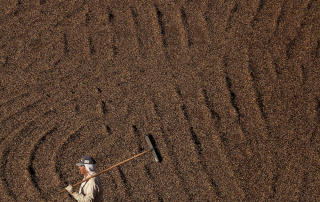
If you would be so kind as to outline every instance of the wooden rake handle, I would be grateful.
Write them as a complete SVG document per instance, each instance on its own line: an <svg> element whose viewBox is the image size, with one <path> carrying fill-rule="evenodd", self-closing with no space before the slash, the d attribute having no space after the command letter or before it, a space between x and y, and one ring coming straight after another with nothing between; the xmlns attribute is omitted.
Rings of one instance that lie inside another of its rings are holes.
<svg viewBox="0 0 320 202"><path fill-rule="evenodd" d="M110 168L104 170L88 178L73 185L72 186L74 187L92 178L105 172L122 164L129 161L142 155L152 150L153 149L149 149L145 151L126 160L119 163L115 165L110 167ZM67 190L65 189L64 189L59 192L61 193L65 191Z"/></svg>

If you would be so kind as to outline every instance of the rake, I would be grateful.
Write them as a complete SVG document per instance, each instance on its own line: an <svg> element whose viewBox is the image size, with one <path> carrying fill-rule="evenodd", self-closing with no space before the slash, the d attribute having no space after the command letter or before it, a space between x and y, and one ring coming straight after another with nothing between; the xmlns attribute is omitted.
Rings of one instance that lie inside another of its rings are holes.
<svg viewBox="0 0 320 202"><path fill-rule="evenodd" d="M84 182L109 170L118 166L131 160L147 153L151 151L153 155L155 161L157 162L161 162L161 157L158 151L155 149L154 144L154 140L152 136L150 135L146 136L145 137L146 141L148 145L149 149L128 159L121 162L106 169L94 175L71 186L73 186L74 187ZM62 192L66 191L66 189L64 189L60 191Z"/></svg>

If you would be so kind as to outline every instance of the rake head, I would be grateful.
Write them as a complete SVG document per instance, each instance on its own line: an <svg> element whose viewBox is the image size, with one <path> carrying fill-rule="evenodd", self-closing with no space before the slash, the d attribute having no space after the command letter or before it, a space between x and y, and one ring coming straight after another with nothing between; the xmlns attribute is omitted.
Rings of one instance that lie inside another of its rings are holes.
<svg viewBox="0 0 320 202"><path fill-rule="evenodd" d="M156 162L161 162L162 159L160 154L157 148L156 147L154 139L152 136L153 135L149 135L145 136L146 141L150 150L151 151Z"/></svg>

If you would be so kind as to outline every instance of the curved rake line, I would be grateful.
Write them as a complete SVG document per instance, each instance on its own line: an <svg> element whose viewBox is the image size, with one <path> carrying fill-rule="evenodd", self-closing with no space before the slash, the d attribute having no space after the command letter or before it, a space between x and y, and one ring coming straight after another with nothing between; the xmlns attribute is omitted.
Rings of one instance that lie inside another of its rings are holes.
<svg viewBox="0 0 320 202"><path fill-rule="evenodd" d="M24 4L22 8L20 5L22 4L22 1L20 0L17 1L18 8L14 10L13 10L6 15L1 18L0 17L1 22L2 20L7 21L8 18L12 18L13 15L18 15L21 11L26 13L26 11L30 11L30 10L34 9L34 5L30 4L29 5ZM42 5L48 1L46 0L40 0L39 5L36 5L37 10L38 8L49 7L49 8L52 7L54 8L55 7L60 3L61 5L61 3L57 1L51 2L49 3L51 4Z"/></svg>
<svg viewBox="0 0 320 202"><path fill-rule="evenodd" d="M29 109L27 108L31 108L29 107L34 108L30 105L27 105L29 106L23 108L22 110L18 112L13 115L9 116L9 117L2 121L1 122L0 126L1 125L3 125L3 122L8 121L6 120L10 120L9 119L22 114L25 111ZM3 140L7 138L11 133L8 133L7 135L0 138L0 144L1 144ZM33 119L32 120L32 121L28 122L23 124L23 127L26 125L36 119L42 116L43 115L41 115ZM32 104L36 104L42 101L44 99L41 99L39 100L35 103ZM23 128L21 127L19 127L18 130L21 128ZM8 130L8 128L5 129ZM18 125L17 123L16 125Z"/></svg>
<svg viewBox="0 0 320 202"><path fill-rule="evenodd" d="M316 109L316 123L319 125L320 125L320 99L316 98L315 97L315 101L317 104L315 111ZM310 144L317 143L317 141L315 141L315 139L317 135L317 133L316 135L319 126L318 126L316 126L312 134L312 135L309 140Z"/></svg>
<svg viewBox="0 0 320 202"><path fill-rule="evenodd" d="M42 199L47 200L43 195L41 190L37 182L34 169L33 167L33 163L35 156L35 154L38 149L40 145L41 144L45 141L47 136L57 131L57 127L54 127L54 128L47 132L39 138L35 144L34 144L30 153L28 168L28 173L29 171L30 178L34 186L38 191L39 192Z"/></svg>
<svg viewBox="0 0 320 202"><path fill-rule="evenodd" d="M35 106L36 105L41 102L46 104L50 104L50 99L48 99L48 96L43 98L37 100L37 101L22 108L18 111L13 114L12 114L8 117L6 117L0 121L1 124L11 118L15 116L16 116L20 115L26 111L34 108ZM59 94L62 91L58 89L55 89L55 91L50 91L50 96ZM61 79L69 77L71 75L76 75L74 73L70 73L70 74L60 77L54 79L58 79L61 80ZM41 83L41 85L44 85L53 83L53 81L48 81L50 82ZM78 78L82 75L80 74L76 74L77 77L75 78ZM59 98L55 98L52 102L59 100ZM28 91L24 93L25 94L29 93L28 92ZM37 86L40 85L39 83Z"/></svg>
<svg viewBox="0 0 320 202"><path fill-rule="evenodd" d="M93 41L92 37L90 36L88 37L89 47L90 51L89 52L91 56L95 55L97 51L96 52L95 43Z"/></svg>
<svg viewBox="0 0 320 202"><path fill-rule="evenodd" d="M17 117L22 114L26 112L27 111L34 109L38 103L44 104L47 109L49 105L50 107L51 102L59 100L59 98L55 98L55 100L51 101L47 98L49 97L45 97L45 98L38 99L37 101L23 108L19 111L8 117L3 120L0 121L1 125L3 125L3 122L8 121L6 120L13 119L15 117ZM1 142L1 141L7 137L7 136L0 138L0 144ZM58 89L54 94L58 94L59 93ZM41 115L37 117L31 120L34 120L39 117L41 116ZM24 124L23 121L20 121L20 123ZM49 111L51 111L50 109ZM47 113L46 111L45 113Z"/></svg>
<svg viewBox="0 0 320 202"><path fill-rule="evenodd" d="M180 179L182 186L182 188L187 197L189 201L194 201L194 196L190 193L190 189L186 186L186 180L182 172L181 171L180 167L178 163L179 158L177 156L174 152L173 149L173 145L166 135L164 130L162 126L161 127L161 132L163 136L164 142L167 148L169 154L174 160L172 164L174 168L174 172L176 176Z"/></svg>
<svg viewBox="0 0 320 202"><path fill-rule="evenodd" d="M2 152L2 155L0 156L1 161L0 166L1 172L0 170L1 176L1 180L3 183L5 188L5 192L6 192L8 196L12 197L15 201L17 200L17 196L14 194L13 190L9 189L9 183L6 176L4 171L6 167L8 160L8 158L7 157L10 151L10 150L11 149L7 148ZM4 156L7 158L3 159L1 157L2 157Z"/></svg>
<svg viewBox="0 0 320 202"><path fill-rule="evenodd" d="M1 141L1 147L0 151L3 150L1 153L3 155L0 155L1 163L0 168L1 179L4 183L6 188L6 192L16 200L17 198L17 197L14 193L9 187L9 183L7 179L7 174L5 173L5 169L8 162L8 155L10 152L10 148L15 140L18 136L18 135L11 136L12 133L11 133L6 137L8 137L5 145L3 148L3 144ZM37 117L31 121L27 124L22 127L21 126L18 130L18 134L22 134L26 129L26 127L31 126L32 123L51 112L53 110L49 110L42 115ZM29 130L28 128L27 132ZM8 143L9 141L9 145Z"/></svg>
<svg viewBox="0 0 320 202"><path fill-rule="evenodd" d="M139 15L137 14L137 10L132 6L130 6L131 13L134 24L135 30L135 36L137 40L139 49L140 56L141 55L141 51L143 44L142 45L142 40L140 36L140 32L141 32L140 28L140 24L138 19Z"/></svg>
<svg viewBox="0 0 320 202"><path fill-rule="evenodd" d="M259 83L257 78L257 74L259 74L255 71L255 67L253 66L250 54L251 51L250 51L248 52L247 52L249 59L249 61L247 67L250 73L250 76L252 80L251 83L252 84L251 87L254 91L255 95L255 100L258 107L259 108L262 121L267 133L270 133L270 129L269 124L267 119L267 115L265 111L265 106L263 102L262 94L259 90Z"/></svg>
<svg viewBox="0 0 320 202"><path fill-rule="evenodd" d="M231 23L235 13L237 12L238 8L238 3L235 3L233 7L230 11L226 26L225 31L228 32L230 32L228 31L232 28L232 24Z"/></svg>
<svg viewBox="0 0 320 202"><path fill-rule="evenodd" d="M317 106L316 110L317 116L317 121L319 125L320 123L320 98L316 98Z"/></svg>
<svg viewBox="0 0 320 202"><path fill-rule="evenodd" d="M125 190L125 196L126 194L128 198L132 199L134 196L133 197L133 192L132 188L125 175L120 166L118 166L117 169L121 179L123 185Z"/></svg>
<svg viewBox="0 0 320 202"><path fill-rule="evenodd" d="M66 21L70 20L70 18L74 16L77 12L79 13L81 11L85 9L86 8L83 8L86 4L83 0L82 3L77 7L68 13L66 14L62 17L61 18L60 20L58 19L53 26L57 27L60 24Z"/></svg>
<svg viewBox="0 0 320 202"><path fill-rule="evenodd" d="M188 44L187 42L189 49L193 44L193 40L191 35L190 26L188 20L188 18L184 8L182 6L180 9L180 15L182 22L184 28L186 32L187 38Z"/></svg>
<svg viewBox="0 0 320 202"><path fill-rule="evenodd" d="M67 78L71 76L73 76L75 78L79 78L79 76L83 75L80 72L76 71L70 71L69 74L61 76L60 75L59 73L58 76L49 79L45 79L48 81L46 82L40 83L37 85L45 85L49 84L56 83L57 80L61 81L62 79ZM45 70L47 71L54 70L58 70L56 69L58 68L54 67L50 69ZM56 90L59 91L59 89ZM55 90L54 92L56 92Z"/></svg>
<svg viewBox="0 0 320 202"><path fill-rule="evenodd" d="M307 5L307 9L310 10L311 9L313 5L312 4L317 0L310 0Z"/></svg>
<svg viewBox="0 0 320 202"><path fill-rule="evenodd" d="M160 112L159 111L159 107L156 103L154 99L152 99L153 107L156 117L158 117L158 121L160 122L160 128L162 136L163 136L164 142L168 151L169 156L173 158L171 159L174 159L172 165L174 168L174 173L182 183L181 182L183 192L185 193L189 201L194 201L194 198L189 189L186 185L186 181L184 177L178 164L178 159L179 159L173 150L173 145L167 136L163 127L162 117Z"/></svg>
<svg viewBox="0 0 320 202"><path fill-rule="evenodd" d="M163 14L159 9L158 5L156 3L154 6L155 8L158 24L159 27L162 40L162 44L165 50L169 47L168 46L166 32L165 26L163 20Z"/></svg>
<svg viewBox="0 0 320 202"><path fill-rule="evenodd" d="M309 177L311 172L309 171L303 171L302 181L299 194L298 195L299 201L303 201L307 198L311 199L310 195L308 198L308 194L307 192L309 188L310 189L311 185L310 187L310 180L308 180Z"/></svg>
<svg viewBox="0 0 320 202"><path fill-rule="evenodd" d="M280 22L281 22L285 11L285 5L287 2L287 0L285 0L283 4L281 6L280 11L277 18L276 23L276 30L278 30Z"/></svg>
<svg viewBox="0 0 320 202"><path fill-rule="evenodd" d="M20 89L18 92L11 97L6 100L9 101L13 99L15 99L23 94L31 93L29 92L31 91L27 90L23 92L22 93ZM28 89L36 89L34 88L40 85L46 85L52 83L52 81L48 81L50 82L41 83L33 84L28 86ZM2 102L0 104L3 105L1 104L6 104ZM62 76L61 78L63 78Z"/></svg>
<svg viewBox="0 0 320 202"><path fill-rule="evenodd" d="M40 0L39 3L41 5L46 4L46 0Z"/></svg>
<svg viewBox="0 0 320 202"><path fill-rule="evenodd" d="M141 131L137 128L137 125L132 125L134 136L135 137L138 149L138 153L139 153L143 152L143 148L141 138L140 139L141 135Z"/></svg>
<svg viewBox="0 0 320 202"><path fill-rule="evenodd" d="M19 14L19 12L24 12L29 11L34 9L34 6L32 5L25 5L22 7L19 6L18 8L13 10L1 18L0 19L1 22L9 22L10 24L10 25L18 21L20 21L12 17L15 16ZM15 36L10 36L10 39L9 36L7 40L4 41L12 41L12 38L13 40ZM21 0L18 0L18 5L21 4ZM11 21L8 20L11 19L15 19Z"/></svg>
<svg viewBox="0 0 320 202"><path fill-rule="evenodd" d="M232 84L231 80L228 75L225 69L226 68L228 64L228 60L226 56L223 57L224 63L224 67L223 71L225 76L225 81L227 89L229 93L229 98L230 102L229 102L233 108L234 108L237 115L237 118L238 124L240 128L243 135L246 134L245 131L245 130L241 123L241 119L242 115L241 116L240 110L236 103L235 98L236 100L236 95L232 89ZM246 137L245 139L247 139Z"/></svg>
<svg viewBox="0 0 320 202"><path fill-rule="evenodd" d="M225 90L229 91L230 95L229 100L230 100L229 104L234 108L238 118L239 123L238 124L240 131L241 129L242 134L245 134L243 128L240 123L240 117L241 117L239 108L238 107L235 102L235 94L232 90L230 85L231 81L229 77L227 76L226 72L223 67L217 67L223 71L224 72L226 84L226 88ZM219 132L220 128L219 126L218 132L220 136L219 142L226 147L225 152L227 157L230 158L229 149L227 148L230 148L226 134L221 131L220 130ZM205 91L202 91L205 101L205 103L210 111L212 117L212 115L218 116L218 114L215 114L214 111L211 111L212 105L207 105L210 104L206 98L207 98L206 93ZM230 20L231 19L233 14L237 11L237 5L234 5L234 7L231 12L229 19L226 21L228 21L226 29L227 30L232 27L228 28ZM226 56L222 56L223 60L224 66L227 66L228 61ZM234 173L234 164L231 164L227 163L227 165ZM210 184L215 188L213 189L218 191L216 185L214 181L210 181ZM244 191L240 186L239 184L235 185L235 186L239 188L239 192L240 192L244 193ZM218 121L215 123L218 123L220 118L218 117L217 116ZM207 31L210 28L206 27ZM209 37L212 42L212 37ZM206 18L206 15L202 17ZM216 193L220 194L222 193L218 192ZM201 165L204 166L205 168L205 165Z"/></svg>
<svg viewBox="0 0 320 202"><path fill-rule="evenodd" d="M221 117L216 113L218 112L214 112L214 114L217 114L218 118L212 118L213 122L214 122L212 127L215 127L218 134L217 134L219 138L216 139L218 147L220 147L221 151L223 151L223 153L219 152L221 161L227 169L226 172L230 173L228 179L233 182L232 183L236 189L235 190L235 191L239 193L239 191L242 198L243 196L243 191L241 187L240 187L239 183L235 182L236 181L234 176L235 172L233 168L233 165L229 163L226 157L229 157L230 153L230 145L229 140L230 139L226 138L226 133L224 133L221 129L221 124L220 119ZM210 106L210 108L208 107L209 110L214 108L212 103L209 101L209 97L205 89L202 90L202 94L204 101L205 106ZM220 196L224 199L225 195L221 193L218 188L217 184L213 180L209 180L212 186L217 188L216 190L220 192L218 192L216 192L222 195ZM211 168L204 163L206 162L204 159L203 164L204 167L208 167ZM209 172L207 174L210 176Z"/></svg>
<svg viewBox="0 0 320 202"><path fill-rule="evenodd" d="M4 118L5 119L0 120L2 126L2 123L6 121L15 116L21 115L23 112L28 111L31 109L33 109L36 105L44 100L45 99L41 98L39 99L38 99L34 102L33 103L26 106L22 108L20 108L22 109L14 113L9 116Z"/></svg>
<svg viewBox="0 0 320 202"><path fill-rule="evenodd" d="M206 177L214 190L217 197L222 198L222 194L217 184L211 176L208 170L208 167L205 162L202 151L203 151L200 140L195 132L193 127L191 123L190 117L186 106L184 103L185 102L182 96L181 90L176 85L176 92L178 95L183 104L182 103L181 109L187 122L189 127L189 131L191 135L191 139L195 146L196 152L200 159L200 161L199 162L202 168L204 173L207 175Z"/></svg>
<svg viewBox="0 0 320 202"><path fill-rule="evenodd" d="M148 177L152 182L153 180L154 182L155 178L152 174L150 170L150 166L146 164L144 165L144 169ZM152 184L153 186L153 190L155 193L159 202L163 202L164 200L163 201L163 196L161 195L164 195L160 192L158 190L155 186L156 185Z"/></svg>
<svg viewBox="0 0 320 202"><path fill-rule="evenodd" d="M12 114L8 117L4 118L0 120L1 123L9 119L14 116L19 115L20 115L24 112L30 109L32 109L39 103L43 101L43 103L48 104L49 104L48 97L44 97L40 96L40 99L38 99L33 103L26 105L28 106L23 107L18 111ZM48 82L44 83L36 84L35 85L30 88L33 88L34 86L45 85L52 83L53 82ZM32 92L28 91L25 92L11 99L12 100L17 98L23 94L26 94L31 93L32 95ZM59 93L61 91L58 89L55 91L49 91L52 92L51 95L55 95ZM56 100L58 100L57 97ZM47 102L45 102L46 100Z"/></svg>
<svg viewBox="0 0 320 202"><path fill-rule="evenodd" d="M256 12L253 17L252 21L251 22L251 26L254 27L255 27L255 25L258 20L258 14L259 16L261 12L267 1L265 0L259 0Z"/></svg>
<svg viewBox="0 0 320 202"><path fill-rule="evenodd" d="M111 188L112 192L117 192L118 188L117 190L118 186L116 182L115 181L115 180L111 174L107 174L109 175L111 179L111 183L108 184L111 185L109 184L113 185ZM113 196L115 201L119 201L118 197L116 196L118 195L115 195Z"/></svg>
<svg viewBox="0 0 320 202"><path fill-rule="evenodd" d="M41 122L37 121L34 127L35 127L35 129L29 132L28 136L25 136L23 141L21 141L21 145L23 149L24 147L25 149L21 151L18 151L21 149L17 149L17 153L13 155L19 154L19 152L24 152L26 149L27 151L26 147L30 145L30 143L28 143L28 139L33 137L30 136L36 136L40 130L47 128L49 125L49 124L54 117L55 113L56 114L55 110L51 110L43 114L43 116L41 116L41 120L44 120L44 122ZM34 169L30 166L30 158L26 157L22 157L22 159L27 160L29 160L27 163L23 163L23 168L26 172L25 171L26 175L31 174L35 175ZM25 179L27 180L21 180L20 178L16 179L16 182L24 183L29 185L30 182L38 188L37 183L33 177L29 178ZM29 150L27 154L31 154L30 150ZM34 192L33 196L35 196L37 194ZM40 196L43 193L39 192ZM12 178L14 178L13 175Z"/></svg>
<svg viewBox="0 0 320 202"><path fill-rule="evenodd" d="M46 78L46 82L36 84L38 85L36 86L41 85L45 85L53 83L56 83L57 81L62 82L60 81L71 76L73 76L74 79L79 79L79 77L83 76L82 72L78 71L73 71L77 69L79 66L80 65L76 65L73 69L68 72L69 73L61 76L61 73L56 71L59 71L63 68L58 69L55 65L54 67L41 72L41 74L46 74L47 72L51 72L48 74L52 74L51 70L55 70L55 72L53 72L57 74L58 75L51 78ZM61 61L61 58L65 58L63 57L62 56L59 60Z"/></svg>
<svg viewBox="0 0 320 202"><path fill-rule="evenodd" d="M57 147L57 151L55 156L53 157L55 166L55 172L60 180L60 185L62 182L62 174L59 167L58 169L58 165L59 166L57 162L59 162L58 159L59 154L61 153L63 148L65 147L68 142L68 140L77 135L87 126L92 119L88 121L87 121L81 126L79 127L71 133L63 140L59 147Z"/></svg>
<svg viewBox="0 0 320 202"><path fill-rule="evenodd" d="M248 149L257 149L257 153L259 156L256 162L263 160L260 154L263 152L259 150L259 145L255 146L251 144L251 141L258 141L258 139L254 137L251 137L247 135L245 135L249 133L243 123L243 116L236 102L236 95L234 91L233 90L233 84L227 73L225 69L225 74L227 86L230 94L230 102L236 111L238 116L238 120L237 124L241 130L242 133L244 137L246 143L249 143ZM260 101L258 96L261 96L258 91L257 92L254 86L255 85L251 85L252 88L255 92L256 98L256 102L260 111L260 117L262 121L263 126L265 126L264 133L262 133L262 138L260 139L267 139L268 127L266 123L266 120L264 116L262 97ZM245 199L247 199L249 190L244 188L240 188L242 189L244 194L245 194ZM247 186L249 178L245 176L243 180L238 180L244 182ZM245 159L250 159L252 155L253 155L251 151L250 151L249 155L245 154ZM228 65L227 57L225 55L225 62L224 66L227 67ZM240 162L239 170L244 170L245 168ZM234 159L239 162L239 158L232 158L229 153L228 157L232 159ZM239 178L239 177L243 176L243 174L239 173L237 177ZM251 71L251 77L253 80L255 77L252 78L253 75ZM250 67L247 67L249 72L250 72ZM243 153L241 149L240 147L239 150ZM268 191L267 187L265 190ZM234 166L234 164L231 165Z"/></svg>
<svg viewBox="0 0 320 202"><path fill-rule="evenodd" d="M56 125L54 128L47 133L45 135L38 139L38 143L40 144L36 144L39 146L44 140L45 142L45 139L48 135L53 133L57 131L58 129L58 128ZM66 118L67 119L71 119L70 118L75 116L76 115L72 115L70 116L69 116L63 119L59 119L57 122L59 122L63 121L61 122L65 123ZM45 196L41 196L44 198L45 200ZM64 125L66 124L62 124L63 127ZM36 152L35 150L34 153ZM67 130L66 128L65 130ZM58 180L58 177L57 178Z"/></svg>
<svg viewBox="0 0 320 202"><path fill-rule="evenodd" d="M262 100L261 93L257 91L257 89L256 85L254 85L255 92L256 96L256 100L261 112L263 118L266 120L266 115L264 111L263 98ZM252 62L249 56L249 70L254 83L255 84L257 84L256 79L255 81L256 75L256 70L255 72L253 65L252 67ZM276 61L273 61L273 63L277 77L280 73L280 70ZM285 4L285 1L281 6L278 18L277 22L278 20L279 22L280 15L283 15L282 11ZM262 4L258 7L264 6L265 2L266 4L265 0L260 0L261 1L258 3ZM269 40L273 38L271 37L268 39L267 37L266 40L270 42L271 41ZM258 9L258 11L261 11L262 7L261 9ZM278 27L274 28L277 29L277 28ZM251 49L251 47L248 48ZM272 20L272 17L271 18Z"/></svg>
<svg viewBox="0 0 320 202"><path fill-rule="evenodd" d="M9 102L14 102L16 99L26 97L30 95L30 92L28 91L21 93L8 99L5 101L2 99L0 104L1 104L1 107L5 107L4 105L11 103Z"/></svg>
<svg viewBox="0 0 320 202"><path fill-rule="evenodd" d="M56 110L49 110L43 113L43 114L36 117L23 125L7 135L6 137L1 139L0 143L1 143L5 140L7 139L5 138L10 139L14 139L15 137L14 135L12 138L11 134L23 133L21 132L24 131L26 127L30 125L32 123L33 123L41 117L42 117Z"/></svg>
<svg viewBox="0 0 320 202"><path fill-rule="evenodd" d="M70 17L75 14L78 10L79 12L85 4L83 1L82 4L77 8L73 10L72 10L71 14L67 14L67 17L62 18L62 19L57 21L56 24L57 25L49 25L52 26L56 26L60 23L66 20L68 20L68 16ZM43 47L48 47L54 43L56 42L54 41L50 41L49 43L45 43ZM23 51L28 50L29 48L29 46L25 46L22 50ZM11 36L11 40L15 38L17 36L13 36L12 38Z"/></svg>
<svg viewBox="0 0 320 202"><path fill-rule="evenodd" d="M259 136L253 136L249 138L248 139L257 141L258 145L254 146L252 146L253 149L257 149L256 153L260 156L257 158L257 162L266 162L267 164L267 168L265 169L272 169L273 165L271 160L269 160L273 157L265 153L266 149L260 149L268 145L268 143L262 143L266 140L268 140L268 136L271 132L268 119L267 118L267 114L265 110L265 108L263 96L263 91L258 89L260 88L258 73L255 68L252 59L252 55L250 55L251 49L250 45L249 47L249 51L246 51L246 55L249 59L247 63L246 62L246 67L250 73L249 78L250 78L251 76L251 82L250 79L248 80L248 88L252 91L254 92L254 101L253 105L257 106L259 110L257 110L258 114L255 116L261 124L260 127L262 128ZM273 195L271 194L268 188L264 188L263 192L269 195ZM267 178L265 183L267 183L273 180ZM268 184L271 185L271 183ZM263 173L262 176L264 175Z"/></svg>
<svg viewBox="0 0 320 202"><path fill-rule="evenodd" d="M28 53L34 49L38 47L32 47L32 43L28 44L24 44L26 45L21 49L20 50L22 54ZM37 51L36 52L36 53L40 53L42 49L47 47L51 47L52 44L57 43L56 41L52 40L48 41L44 41L42 48L41 48L40 44L39 46L41 50ZM28 66L24 68L21 68L18 70L22 71L26 70L29 66L40 60L36 58L32 60L32 61ZM29 59L28 55L24 55L20 58L19 59L20 61L25 59ZM50 55L44 58L40 58L43 60L49 59L50 61ZM38 39L41 39L39 36ZM27 74L25 75L30 75L28 74ZM35 83L34 85L36 85Z"/></svg>
<svg viewBox="0 0 320 202"><path fill-rule="evenodd" d="M294 38L287 43L283 48L284 51L285 49L285 56L287 57L287 61L290 60L294 60L294 56L296 44L303 33L303 29L307 23L311 23L310 22L306 20L308 15L310 14L309 11L313 2L314 1L310 0L308 4L307 4L305 8L301 8L301 10L305 10L305 12L301 18L300 17L301 21L299 23L300 27L297 27L297 29L295 29ZM280 175L279 173L276 173L275 176L272 181L272 195L268 198L273 199L278 195L277 189L277 186L279 186L277 182ZM283 7L284 9L285 3L288 1L285 1L281 7L281 11L277 20L277 26L275 30L269 40L268 43L269 45L272 38L277 37L277 32L279 28L280 27L278 27L284 14ZM304 87L307 78L306 75L306 71L304 68L303 64L301 64L300 67L303 76L302 87ZM276 59L273 59L273 64L278 77L279 74L281 74L281 69L280 71ZM275 165L276 169L280 167L279 165ZM304 40L308 40L308 36L307 39L301 39Z"/></svg>
<svg viewBox="0 0 320 202"><path fill-rule="evenodd" d="M241 125L241 123L240 118L241 120L241 115L240 110L235 101L236 97L236 95L232 89L232 84L231 80L227 74L225 72L225 78L227 86L230 96L230 102L233 107L235 110L237 114L238 120L239 125Z"/></svg>
<svg viewBox="0 0 320 202"><path fill-rule="evenodd" d="M211 115L211 119L215 121L213 122L220 123L221 119L221 116L215 111L213 106L211 102L209 100L208 94L206 89L202 89L202 94L204 98L205 102L205 104Z"/></svg>
<svg viewBox="0 0 320 202"><path fill-rule="evenodd" d="M31 110L36 107L36 105L40 103L43 99L44 100L41 96L36 95L36 96L32 98L27 102L24 103L22 102L27 100L23 100L21 103L17 103L19 104L19 107L10 107L14 110L9 110L13 112L9 113L8 114L7 116L3 115L2 118L1 120L0 118L0 123L3 124L3 123L8 121L8 120L17 118L25 112ZM23 104L23 106L20 105ZM5 105L4 107L6 107Z"/></svg>
<svg viewBox="0 0 320 202"><path fill-rule="evenodd" d="M10 137L11 134L15 133L15 131L20 132L18 131L24 130L22 129L30 123L33 122L38 119L38 118L51 112L51 111L55 111L56 110L51 110L50 108L50 110L43 112L42 116L41 113L39 116L33 117L34 118L29 121L30 122L21 123L24 124L20 127L15 128L14 127L13 132L8 133L7 136L3 137L0 138L0 145L2 141L8 137ZM3 125L2 122L3 122L2 120L1 125ZM19 125L21 125L20 123Z"/></svg>
<svg viewBox="0 0 320 202"><path fill-rule="evenodd" d="M271 40L273 39L279 28L279 25L283 17L285 8L284 8L286 3L287 3L288 0L283 0L285 1L281 4L279 13L278 14L277 18L275 24L276 22L276 25L271 35L269 36L271 36L268 41L267 44L270 44Z"/></svg>
<svg viewBox="0 0 320 202"><path fill-rule="evenodd" d="M188 44L189 46L196 45L195 50L201 51L201 50L205 53L209 52L208 51L208 47L213 46L211 45L210 36L207 27L210 22L208 21L210 21L208 17L208 11L205 7L201 6L195 10L197 12L193 12L194 9L192 5L188 5L185 9L191 11L193 11L188 15L192 15L196 18L189 17L190 21L188 24L189 34ZM200 59L210 61L206 54L203 54L205 55L199 57L199 54L197 57ZM201 15L195 15L195 13L201 13ZM198 70L196 70L196 72L201 72ZM197 26L195 28L195 22ZM196 34L199 32L200 35ZM211 5L206 5L209 6Z"/></svg>
<svg viewBox="0 0 320 202"><path fill-rule="evenodd" d="M306 25L310 23L311 22L307 20L307 16L310 15L309 12L309 4L312 3L312 0L311 0L307 6L304 10L306 10L302 17L300 18L302 19L299 24L300 24L300 28L299 26L296 30L295 37L291 40L285 45L286 55L288 59L288 60L292 59L292 55L294 55L294 50L299 40L303 40L303 39L300 39L303 34L304 34L303 29ZM309 38L305 39L304 40L309 40L307 39Z"/></svg>
<svg viewBox="0 0 320 202"><path fill-rule="evenodd" d="M223 90L229 91L229 98L230 102L226 105L231 105L234 109L238 118L238 121L237 128L242 134L243 135L245 134L241 125L239 121L240 116L240 112L238 107L235 102L235 95L231 88L230 83L230 78L227 77L227 72L226 74L225 68L228 64L228 58L224 55L226 54L223 46L218 49L223 53L218 54L220 55L220 59L222 57L223 65L216 68L220 69L224 74L225 80L225 89ZM240 159L236 157L234 157L230 154L230 150L231 146L235 144L235 142L229 143L229 139L226 138L226 133L224 133L220 128L222 127L218 127L218 132L220 137L219 140L224 147L225 153L227 158L232 159L227 164L227 166L231 169L234 174L236 173L234 172L237 167L236 163L235 163L231 161L235 159L238 163ZM235 12L237 12L238 7L237 3L231 5L232 6L233 5L233 9L231 10L229 15L226 19L226 24L224 30L229 32L232 27L231 22ZM216 33L212 34L210 34L212 30L210 28L211 23L212 23L209 18L210 16L206 14L206 15L203 16L206 20L207 23L206 30L208 30L210 42L213 43L215 38ZM244 193L240 195L243 195L246 191L237 183L235 186L239 189L238 193ZM209 10L211 9L211 5L208 5ZM237 175L237 177L233 178L239 180ZM209 47L214 50L215 48L213 47ZM224 36L221 38L225 38Z"/></svg>
<svg viewBox="0 0 320 202"><path fill-rule="evenodd" d="M263 101L262 94L259 90L259 84L256 74L257 76L257 71L256 73L254 66L253 68L252 60L249 59L248 68L252 80L251 84L252 83L251 87L254 91L255 95L255 100L258 107L260 111L261 116L263 123L263 124L266 128L268 132L270 132L270 128L268 124L267 117L267 115L265 111L265 107Z"/></svg>
<svg viewBox="0 0 320 202"><path fill-rule="evenodd" d="M115 17L113 9L111 7L107 6L108 19L110 31L110 37L106 39L109 40L110 40L112 49L112 56L113 58L117 56L118 54L118 49L117 44L118 40L115 31L115 26L116 26L114 22L115 21Z"/></svg>

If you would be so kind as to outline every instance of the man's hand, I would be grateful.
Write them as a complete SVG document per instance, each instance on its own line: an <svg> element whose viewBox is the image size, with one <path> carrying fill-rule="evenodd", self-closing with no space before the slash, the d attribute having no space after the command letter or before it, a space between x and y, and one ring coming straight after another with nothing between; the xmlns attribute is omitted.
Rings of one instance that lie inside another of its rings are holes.
<svg viewBox="0 0 320 202"><path fill-rule="evenodd" d="M72 185L68 184L70 185L65 188L71 195L73 193L73 189Z"/></svg>

